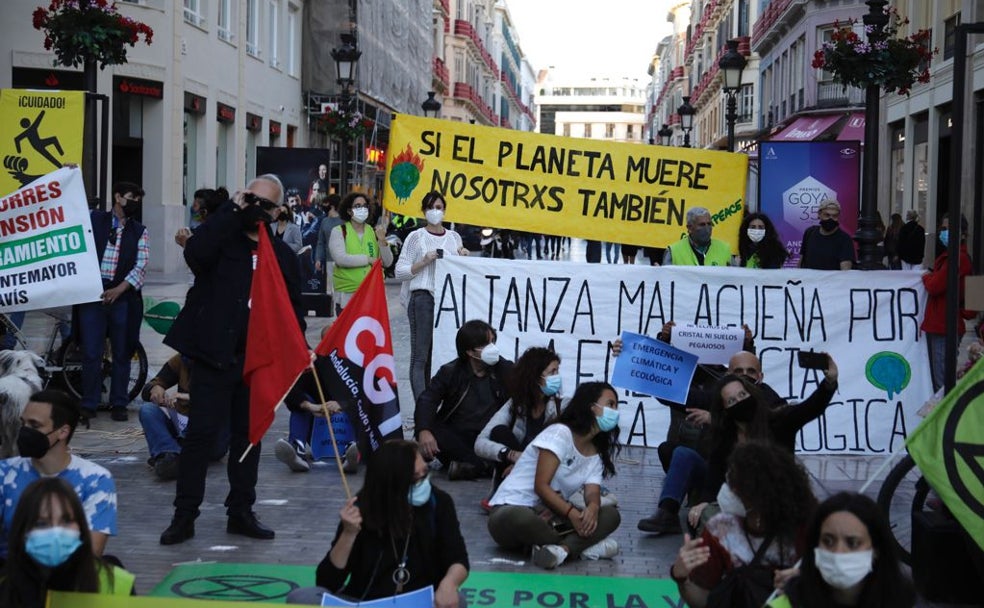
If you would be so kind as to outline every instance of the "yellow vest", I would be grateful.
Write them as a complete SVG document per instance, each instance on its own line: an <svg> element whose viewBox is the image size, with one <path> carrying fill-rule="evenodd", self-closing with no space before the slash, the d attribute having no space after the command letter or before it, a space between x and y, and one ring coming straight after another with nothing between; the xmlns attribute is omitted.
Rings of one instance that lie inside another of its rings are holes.
<svg viewBox="0 0 984 608"><path fill-rule="evenodd" d="M370 263L366 266L351 268L344 268L335 263L333 273L333 283L336 290L347 293L354 293L370 270L374 260L380 258L380 254L375 232L371 226L366 224L361 239L352 226L351 222L347 222L339 227L342 231L344 239L346 254L364 254L370 258Z"/></svg>
<svg viewBox="0 0 984 608"><path fill-rule="evenodd" d="M122 595L127 596L131 595L135 578L133 574L121 568L107 564L98 567L99 587L99 593L106 595ZM112 581L110 581L109 574L110 568L112 571Z"/></svg>
<svg viewBox="0 0 984 608"><path fill-rule="evenodd" d="M705 255L704 266L728 266L731 258L730 248L725 242L712 238L710 245ZM696 255L693 250L690 243L689 238L685 238L669 246L673 265L688 265L695 266L699 265Z"/></svg>
<svg viewBox="0 0 984 608"><path fill-rule="evenodd" d="M782 595L770 601L767 605L766 604L767 608L792 608L792 605L787 595Z"/></svg>

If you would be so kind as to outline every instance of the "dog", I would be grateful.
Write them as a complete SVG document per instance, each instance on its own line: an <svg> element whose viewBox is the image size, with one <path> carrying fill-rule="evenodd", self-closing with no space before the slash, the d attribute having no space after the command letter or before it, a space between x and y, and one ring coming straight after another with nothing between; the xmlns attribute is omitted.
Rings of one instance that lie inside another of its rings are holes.
<svg viewBox="0 0 984 608"><path fill-rule="evenodd" d="M44 362L38 355L30 351L20 350L2 350L0 354L0 458L8 458L18 454L17 439L21 425L21 415L31 396L43 389L43 383L38 371L43 368Z"/></svg>

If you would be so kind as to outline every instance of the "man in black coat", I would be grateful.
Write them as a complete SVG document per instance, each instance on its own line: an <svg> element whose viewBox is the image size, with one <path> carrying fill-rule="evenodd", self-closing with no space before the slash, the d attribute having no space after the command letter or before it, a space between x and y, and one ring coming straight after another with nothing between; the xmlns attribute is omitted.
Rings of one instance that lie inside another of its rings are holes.
<svg viewBox="0 0 984 608"><path fill-rule="evenodd" d="M239 460L249 444L249 391L242 380L250 306L249 302L259 225L265 230L283 202L283 186L274 174L258 177L197 229L184 246L184 257L195 276L195 283L189 291L186 303L163 342L194 361L189 391L195 396L196 406L190 413L178 471L174 517L159 541L165 545L180 543L194 535L194 522L204 495L207 468L212 447L223 425L229 424L231 433L228 472L230 489L225 502L228 518L227 532L262 539L273 539L274 531L260 523L253 512L260 444L253 446L244 460ZM271 240L297 320L303 330L305 326L301 303L301 282L297 258L289 247L277 238Z"/></svg>
<svg viewBox="0 0 984 608"><path fill-rule="evenodd" d="M925 251L925 228L919 224L919 213L914 210L909 210L906 214L906 222L899 231L897 249L898 255L902 262L902 270L921 269Z"/></svg>

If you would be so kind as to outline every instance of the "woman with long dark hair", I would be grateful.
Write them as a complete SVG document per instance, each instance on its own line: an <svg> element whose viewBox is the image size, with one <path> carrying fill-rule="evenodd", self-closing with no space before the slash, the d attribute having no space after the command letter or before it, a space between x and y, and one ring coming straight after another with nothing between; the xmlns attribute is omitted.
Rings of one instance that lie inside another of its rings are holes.
<svg viewBox="0 0 984 608"><path fill-rule="evenodd" d="M0 606L7 608L40 608L46 605L47 591L69 591L121 595L130 595L133 588L134 576L127 571L111 565L93 554L92 540L84 509L73 488L63 479L56 477L44 477L31 483L20 497L9 531L7 560L0 585Z"/></svg>
<svg viewBox="0 0 984 608"><path fill-rule="evenodd" d="M739 266L752 268L775 269L782 268L789 254L779 237L774 225L767 215L756 212L746 214L741 224L739 232Z"/></svg>
<svg viewBox="0 0 984 608"><path fill-rule="evenodd" d="M727 480L718 493L718 500L723 511L709 521L700 537L692 539L687 535L670 572L680 591L681 596L691 608L702 608L707 605L740 608L761 606L770 595L775 571L793 566L804 548L796 543L816 505L807 473L790 452L768 442L750 441L735 448L729 461ZM744 566L758 571L745 573L755 584L753 593L757 596L754 604L740 603L740 598L731 596L732 591L725 581L729 574Z"/></svg>
<svg viewBox="0 0 984 608"><path fill-rule="evenodd" d="M861 494L842 492L830 497L820 504L806 533L806 548L799 569L799 575L785 584L785 595L768 604L774 608L831 608L881 606L897 608L911 608L915 603L915 593L911 582L901 571L897 548L886 517L873 500Z"/></svg>
<svg viewBox="0 0 984 608"><path fill-rule="evenodd" d="M456 608L459 604L458 587L467 579L469 562L453 501L448 494L430 484L428 468L415 441L392 440L384 443L369 459L364 484L356 496L346 502L340 512L340 522L330 550L317 567L316 582L324 590L360 601L392 596L430 586L434 591L436 608ZM300 591L306 598L315 599L309 589Z"/></svg>
<svg viewBox="0 0 984 608"><path fill-rule="evenodd" d="M620 525L620 514L614 505L601 506L601 481L615 474L614 460L621 449L618 439L618 399L614 388L605 382L592 382L580 385L555 424L548 426L527 446L513 468L489 502L492 508L488 524L490 534L498 545L507 549L532 548L532 560L537 566L547 569L555 568L571 557L590 559L611 558L618 553L618 544L608 536ZM570 502L570 496L583 489L586 507L578 508Z"/></svg>

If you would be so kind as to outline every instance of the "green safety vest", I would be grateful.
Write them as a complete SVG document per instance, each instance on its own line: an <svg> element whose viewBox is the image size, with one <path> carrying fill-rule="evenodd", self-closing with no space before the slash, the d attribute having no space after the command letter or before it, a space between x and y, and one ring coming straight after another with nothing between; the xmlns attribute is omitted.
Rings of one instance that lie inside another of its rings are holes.
<svg viewBox="0 0 984 608"><path fill-rule="evenodd" d="M770 601L767 605L767 608L792 608L792 605L787 595L782 595Z"/></svg>
<svg viewBox="0 0 984 608"><path fill-rule="evenodd" d="M124 569L107 564L98 568L99 586L99 593L105 595L123 595L127 596L131 595L135 578L133 574ZM109 573L111 569L113 578L110 582Z"/></svg>
<svg viewBox="0 0 984 608"><path fill-rule="evenodd" d="M725 242L718 240L712 238L710 245L705 255L704 266L728 266L731 258L731 253L730 248ZM669 246L673 265L688 265L695 266L699 265L697 258L690 244L689 238L685 238Z"/></svg>
<svg viewBox="0 0 984 608"><path fill-rule="evenodd" d="M347 222L340 227L344 237L346 253L355 255L362 254L369 256L370 260L374 260L380 257L379 248L374 231L371 226L366 225L361 239L352 226L351 222ZM372 263L365 266L350 268L344 268L335 263L333 275L334 286L336 290L347 293L354 293L370 271Z"/></svg>

